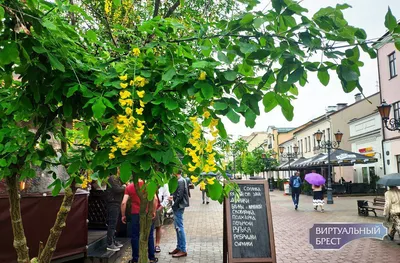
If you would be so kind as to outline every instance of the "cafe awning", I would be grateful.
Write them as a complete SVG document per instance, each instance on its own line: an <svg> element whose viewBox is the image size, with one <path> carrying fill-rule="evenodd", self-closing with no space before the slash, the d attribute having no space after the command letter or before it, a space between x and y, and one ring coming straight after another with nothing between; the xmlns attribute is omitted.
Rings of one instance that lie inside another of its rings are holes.
<svg viewBox="0 0 400 263"><path fill-rule="evenodd" d="M278 166L277 170L284 171L292 170L296 169L296 164L303 162L305 160L307 160L303 157L301 157L301 158L293 160L289 163L289 161L287 161L281 165L279 166Z"/></svg>

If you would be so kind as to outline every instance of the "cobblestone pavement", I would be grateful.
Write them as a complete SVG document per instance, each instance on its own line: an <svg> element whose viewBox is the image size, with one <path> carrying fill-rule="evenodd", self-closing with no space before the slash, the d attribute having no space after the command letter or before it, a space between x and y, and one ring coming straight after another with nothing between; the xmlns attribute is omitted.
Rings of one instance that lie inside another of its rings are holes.
<svg viewBox="0 0 400 263"><path fill-rule="evenodd" d="M300 208L295 212L291 201L291 197L283 195L282 191L273 191L271 195L271 200L277 259L278 263L311 262L323 263L328 262L341 262L345 263L358 262L363 263L386 262L400 262L400 246L396 245L400 240L396 235L397 242L384 241L371 239L361 239L350 242L340 250L332 251L315 251L309 243L309 230L314 223L333 222L364 223L382 222L383 216L376 218L372 216L366 217L358 216L356 200L361 199L373 200L373 197L343 197L334 199L335 205L325 205L325 213L313 211L312 198L304 195L300 196ZM222 206L217 202L211 201L209 205L202 205L201 200L201 192L196 188L192 193L190 207L185 210L184 221L187 238L188 256L184 258L174 259L167 253L176 247L176 237L173 225L164 225L161 248L162 252L158 254L159 262L164 263L174 262L185 263L203 262L212 263L222 263L222 245L223 235ZM129 251L125 258L129 258Z"/></svg>

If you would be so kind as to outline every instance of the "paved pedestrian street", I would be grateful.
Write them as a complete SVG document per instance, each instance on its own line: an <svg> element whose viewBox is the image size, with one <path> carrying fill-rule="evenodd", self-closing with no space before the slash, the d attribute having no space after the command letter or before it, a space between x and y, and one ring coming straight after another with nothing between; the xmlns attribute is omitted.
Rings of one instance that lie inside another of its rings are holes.
<svg viewBox="0 0 400 263"><path fill-rule="evenodd" d="M316 250L309 244L309 230L314 223L335 222L360 223L379 223L383 221L382 213L378 212L379 217L375 218L374 216L364 217L358 216L356 199L363 199L372 200L374 197L342 197L334 199L335 205L325 205L325 213L314 211L312 205L312 197L301 195L299 209L295 211L289 196L285 196L282 191L275 191L270 193L277 258L278 263L308 262L316 262L320 263L329 262L361 263L388 262L400 262L400 254L399 237L396 235L396 242L385 241L370 239L360 239L352 241L339 250L326 251ZM174 259L167 253L176 247L176 237L173 225L164 226L161 246L162 252L158 254L159 262L164 263L172 262L189 263L199 262L216 263L222 262L223 220L222 205L213 201L208 205L203 205L201 201L201 192L196 188L192 193L190 207L185 211L184 220L187 237L188 253L186 258ZM124 258L129 259L130 249Z"/></svg>

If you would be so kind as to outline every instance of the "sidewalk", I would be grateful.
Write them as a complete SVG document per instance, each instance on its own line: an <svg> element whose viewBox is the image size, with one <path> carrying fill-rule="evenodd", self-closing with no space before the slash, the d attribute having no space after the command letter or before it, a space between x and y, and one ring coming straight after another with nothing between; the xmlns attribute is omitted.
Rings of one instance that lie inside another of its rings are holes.
<svg viewBox="0 0 400 263"><path fill-rule="evenodd" d="M364 217L358 216L356 200L361 197L350 197L334 198L334 205L325 205L325 213L314 211L312 205L312 197L301 195L299 209L295 211L290 197L283 195L283 191L273 191L271 195L271 202L277 259L278 263L311 262L341 262L345 263L356 262L370 263L379 262L398 262L400 257L400 247L393 242L368 239L353 240L338 251L315 251L309 243L309 230L314 223L329 222L368 223L382 222L383 217L374 218L374 216ZM201 201L201 192L197 189L193 189L190 207L185 211L184 220L187 238L188 254L186 258L174 259L167 253L176 247L176 237L173 225L164 226L161 247L162 252L158 254L159 262L166 263L172 262L189 263L201 262L214 263L222 263L222 255L223 221L222 206L217 202L211 201L209 205L203 205ZM124 258L130 259L130 251ZM373 197L362 197L362 199L373 199ZM400 239L396 235L397 243Z"/></svg>

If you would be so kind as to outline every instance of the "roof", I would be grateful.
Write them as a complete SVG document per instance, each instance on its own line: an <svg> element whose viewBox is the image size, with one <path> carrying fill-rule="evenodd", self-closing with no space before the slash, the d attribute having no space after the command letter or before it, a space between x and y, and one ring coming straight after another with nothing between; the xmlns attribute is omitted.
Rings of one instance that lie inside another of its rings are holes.
<svg viewBox="0 0 400 263"><path fill-rule="evenodd" d="M293 130L296 128L276 128L278 131L278 133L285 133Z"/></svg>

